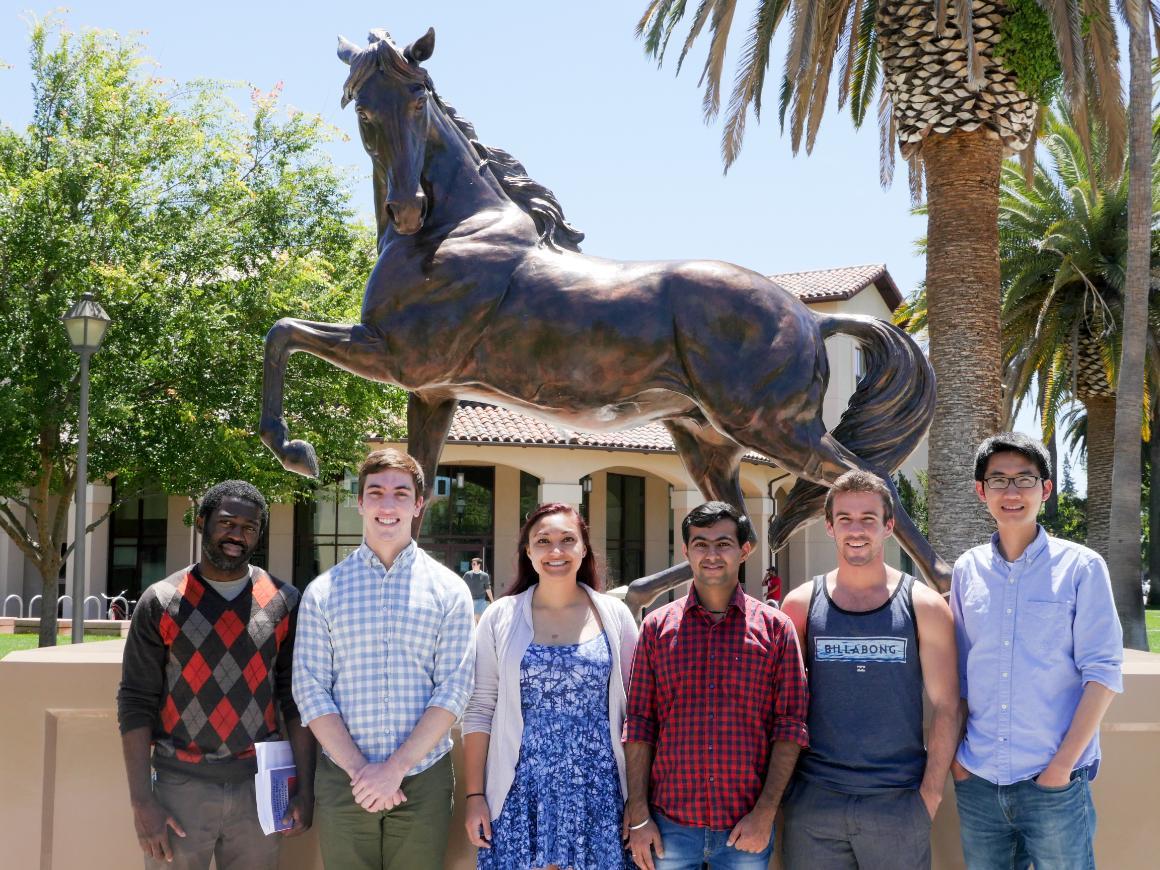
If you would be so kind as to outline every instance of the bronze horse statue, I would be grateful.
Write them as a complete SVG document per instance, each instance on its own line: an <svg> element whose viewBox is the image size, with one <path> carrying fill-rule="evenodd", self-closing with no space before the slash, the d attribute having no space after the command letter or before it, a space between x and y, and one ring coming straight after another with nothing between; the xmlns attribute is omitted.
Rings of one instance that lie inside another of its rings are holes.
<svg viewBox="0 0 1160 870"><path fill-rule="evenodd" d="M433 30L402 50L380 29L362 49L340 38L338 56L350 66L341 105L354 102L361 139L372 161L379 257L366 286L360 324L348 325L283 318L269 331L265 344L262 439L290 471L317 476L317 460L311 444L290 438L283 414L284 376L290 354L303 351L364 377L407 389L409 449L427 474L428 493L459 399L482 400L580 431L618 430L662 420L690 474L706 498L725 500L744 510L738 463L748 448L760 452L797 477L787 510L770 523L769 544L778 550L797 527L819 515L829 483L851 468L871 469L887 479L925 435L933 412L935 376L919 347L896 327L875 318L816 313L763 275L721 261L621 262L582 255L577 246L584 236L566 222L557 199L505 151L480 144L472 126L441 100L423 66L435 49ZM829 371L824 339L839 332L863 344L868 367L835 431L827 433L821 415ZM903 509L895 492L896 536L928 580L945 589L950 572ZM689 576L687 563L633 583L628 603L638 605Z"/></svg>

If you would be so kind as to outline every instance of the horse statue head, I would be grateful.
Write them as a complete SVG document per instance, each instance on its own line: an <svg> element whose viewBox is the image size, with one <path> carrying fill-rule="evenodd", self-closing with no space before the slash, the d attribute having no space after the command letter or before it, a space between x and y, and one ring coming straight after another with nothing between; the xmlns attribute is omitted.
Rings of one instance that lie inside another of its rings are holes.
<svg viewBox="0 0 1160 870"><path fill-rule="evenodd" d="M430 78L420 65L433 54L435 35L433 28L406 48L400 49L385 30L375 29L369 35L369 46L362 49L340 36L337 56L352 68L343 89L342 108L354 101L361 140L372 161L376 215L381 239L389 224L401 235L411 235L422 229L427 207L427 196L420 183L431 116L431 103L434 93Z"/></svg>
<svg viewBox="0 0 1160 870"><path fill-rule="evenodd" d="M439 204L431 201L438 179L423 176L433 168L425 159L434 150L441 153L454 152L477 168L484 180L532 218L540 244L556 251L578 251L585 234L566 221L561 205L551 190L530 177L522 164L505 150L480 143L473 125L437 94L431 79L421 64L431 57L434 47L434 29L401 50L384 29L371 30L368 47L361 48L339 36L338 57L351 67L344 85L341 106L355 102L361 140L372 160L376 218L381 248L390 227L399 235L412 235L422 230Z"/></svg>

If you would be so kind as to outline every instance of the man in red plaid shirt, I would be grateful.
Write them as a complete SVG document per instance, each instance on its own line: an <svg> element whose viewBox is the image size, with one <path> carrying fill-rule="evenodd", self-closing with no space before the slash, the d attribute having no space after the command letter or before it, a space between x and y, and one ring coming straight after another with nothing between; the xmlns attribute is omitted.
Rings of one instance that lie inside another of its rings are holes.
<svg viewBox="0 0 1160 870"><path fill-rule="evenodd" d="M682 523L683 549L693 571L693 587L688 596L653 612L643 622L632 669L626 724L627 802L623 822L633 860L643 870L699 870L705 861L714 870L766 870L772 849L774 816L801 749L807 746L808 688L797 636L791 622L779 611L743 593L738 581L740 565L752 551L754 536L749 519L724 502L710 502L693 510Z"/></svg>

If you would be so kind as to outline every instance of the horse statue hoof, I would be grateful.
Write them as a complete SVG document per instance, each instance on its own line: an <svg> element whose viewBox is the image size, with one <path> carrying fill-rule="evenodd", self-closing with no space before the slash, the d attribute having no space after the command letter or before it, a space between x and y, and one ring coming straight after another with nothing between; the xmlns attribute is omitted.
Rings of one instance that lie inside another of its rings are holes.
<svg viewBox="0 0 1160 870"><path fill-rule="evenodd" d="M279 458L284 468L290 471L306 477L317 478L319 474L319 467L316 452L310 443L296 438L286 444Z"/></svg>

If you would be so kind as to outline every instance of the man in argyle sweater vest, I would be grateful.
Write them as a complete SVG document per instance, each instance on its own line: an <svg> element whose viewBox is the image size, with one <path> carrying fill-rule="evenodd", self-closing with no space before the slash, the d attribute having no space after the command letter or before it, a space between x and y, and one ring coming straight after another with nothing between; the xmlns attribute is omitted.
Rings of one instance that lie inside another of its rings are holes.
<svg viewBox="0 0 1160 870"><path fill-rule="evenodd" d="M206 868L215 854L218 868L276 868L279 837L266 837L258 824L254 791L255 742L279 738L278 707L292 743L300 782L305 785L288 815L294 835L309 827L312 811L313 740L301 724L291 693L291 660L298 591L248 563L267 518L265 501L257 490L242 481L229 481L210 490L203 499L197 522L203 537L201 561L147 588L137 606L126 643L118 708L135 822L147 867ZM154 774L150 783L150 744Z"/></svg>

